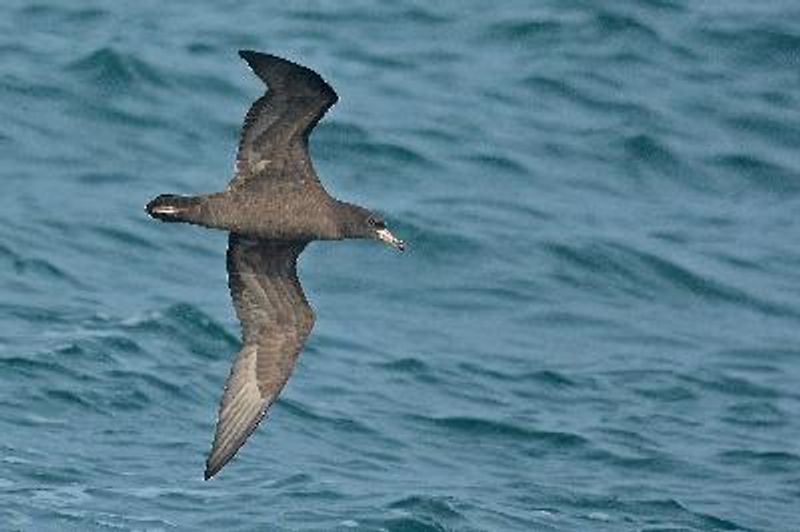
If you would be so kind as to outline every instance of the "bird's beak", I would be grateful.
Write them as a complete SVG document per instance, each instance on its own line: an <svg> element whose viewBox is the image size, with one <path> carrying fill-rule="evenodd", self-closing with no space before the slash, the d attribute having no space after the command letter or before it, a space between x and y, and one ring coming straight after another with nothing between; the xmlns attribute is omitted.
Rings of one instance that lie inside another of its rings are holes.
<svg viewBox="0 0 800 532"><path fill-rule="evenodd" d="M392 234L387 228L383 228L376 231L378 238L384 242L394 247L400 251L404 251L405 247L404 241L399 239Z"/></svg>

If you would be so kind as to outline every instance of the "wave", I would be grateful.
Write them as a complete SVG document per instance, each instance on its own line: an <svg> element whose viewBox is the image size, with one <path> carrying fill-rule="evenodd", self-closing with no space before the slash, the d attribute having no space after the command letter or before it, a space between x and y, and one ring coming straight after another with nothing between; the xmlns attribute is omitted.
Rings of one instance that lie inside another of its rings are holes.
<svg viewBox="0 0 800 532"><path fill-rule="evenodd" d="M772 66L779 66L783 67L796 63L796 51L800 45L800 34L787 28L783 28L774 23L762 22L755 24L745 16L735 20L723 18L715 24L703 27L697 31L699 40L705 42L706 46L713 45L713 48L725 50L736 58L742 63L761 68Z"/></svg>
<svg viewBox="0 0 800 532"><path fill-rule="evenodd" d="M121 327L126 330L148 333L158 333L164 337L176 339L190 346L199 347L208 343L214 346L222 343L228 349L235 349L239 344L238 339L223 326L195 306L185 303L181 303L168 306L165 311L152 313L143 317L125 321L121 323ZM209 352L204 349L191 352L206 357L215 357L219 355L215 352Z"/></svg>
<svg viewBox="0 0 800 532"><path fill-rule="evenodd" d="M791 474L797 471L800 466L800 455L791 452L781 451L757 451L746 449L724 451L718 455L719 460L726 464L732 465L738 468L746 468L754 470L760 473L773 474Z"/></svg>
<svg viewBox="0 0 800 532"><path fill-rule="evenodd" d="M66 71L78 75L96 87L117 92L126 92L137 87L156 87L161 88L169 85L169 77L161 73L158 68L132 53L124 53L109 47L103 47L91 52L83 57L73 61L66 66Z"/></svg>
<svg viewBox="0 0 800 532"><path fill-rule="evenodd" d="M622 243L601 241L584 244L549 243L545 245L546 250L558 260L569 264L571 268L582 271L582 275L571 274L566 280L600 293L610 293L615 290L619 290L647 299L657 293L663 300L668 293L672 298L689 295L710 301L740 306L775 316L793 316L797 313L787 306L755 296L742 288L694 271L689 267L652 252L641 250Z"/></svg>
<svg viewBox="0 0 800 532"><path fill-rule="evenodd" d="M781 164L768 161L760 157L744 153L714 155L710 158L709 163L727 175L741 176L747 186L746 190L748 194L758 191L768 192L784 198L788 195L794 196L800 192L800 174L787 168ZM780 138L777 134L775 138Z"/></svg>
<svg viewBox="0 0 800 532"><path fill-rule="evenodd" d="M562 449L566 448L587 446L589 442L586 438L569 432L535 430L517 423L493 420L468 416L454 416L434 417L417 414L409 417L411 421L428 425L441 430L445 430L454 435L466 436L477 439L482 438L499 438L528 443L544 444L549 447Z"/></svg>

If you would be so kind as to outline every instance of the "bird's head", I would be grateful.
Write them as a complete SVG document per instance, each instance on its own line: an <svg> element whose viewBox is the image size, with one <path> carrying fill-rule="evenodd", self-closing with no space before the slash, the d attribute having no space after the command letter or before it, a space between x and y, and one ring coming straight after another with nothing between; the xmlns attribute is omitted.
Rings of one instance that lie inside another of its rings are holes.
<svg viewBox="0 0 800 532"><path fill-rule="evenodd" d="M378 214L356 205L348 204L344 204L341 232L343 238L354 238L373 239L382 241L400 251L404 251L405 247L404 241L393 235L391 231L387 228L384 218Z"/></svg>

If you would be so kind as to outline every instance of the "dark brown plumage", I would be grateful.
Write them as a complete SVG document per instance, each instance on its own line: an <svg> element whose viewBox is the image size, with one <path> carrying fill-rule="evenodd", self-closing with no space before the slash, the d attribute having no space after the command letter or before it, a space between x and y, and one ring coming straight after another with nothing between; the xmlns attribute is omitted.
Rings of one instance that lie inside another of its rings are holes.
<svg viewBox="0 0 800 532"><path fill-rule="evenodd" d="M223 393L213 445L206 464L205 479L212 477L231 459L257 426L288 380L296 359L314 323L314 314L305 297L296 272L297 258L311 240L334 240L346 238L369 238L381 240L402 250L405 244L390 233L380 217L361 207L336 200L325 191L314 170L308 152L308 138L315 125L339 97L318 74L307 68L275 56L243 50L240 55L269 88L266 94L254 102L245 118L236 159L234 176L223 192L196 196L160 195L145 206L148 214L163 221L192 223L230 232L227 259L229 287L237 316L241 322L243 345L234 362Z"/></svg>

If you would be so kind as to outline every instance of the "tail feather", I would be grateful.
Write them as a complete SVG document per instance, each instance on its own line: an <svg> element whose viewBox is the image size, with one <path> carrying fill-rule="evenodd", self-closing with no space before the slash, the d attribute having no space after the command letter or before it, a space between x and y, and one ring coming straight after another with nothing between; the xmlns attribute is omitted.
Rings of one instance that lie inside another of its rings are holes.
<svg viewBox="0 0 800 532"><path fill-rule="evenodd" d="M178 222L186 220L185 216L193 204L195 200L194 198L169 194L162 194L149 202L145 208L146 212L152 217L167 222Z"/></svg>

